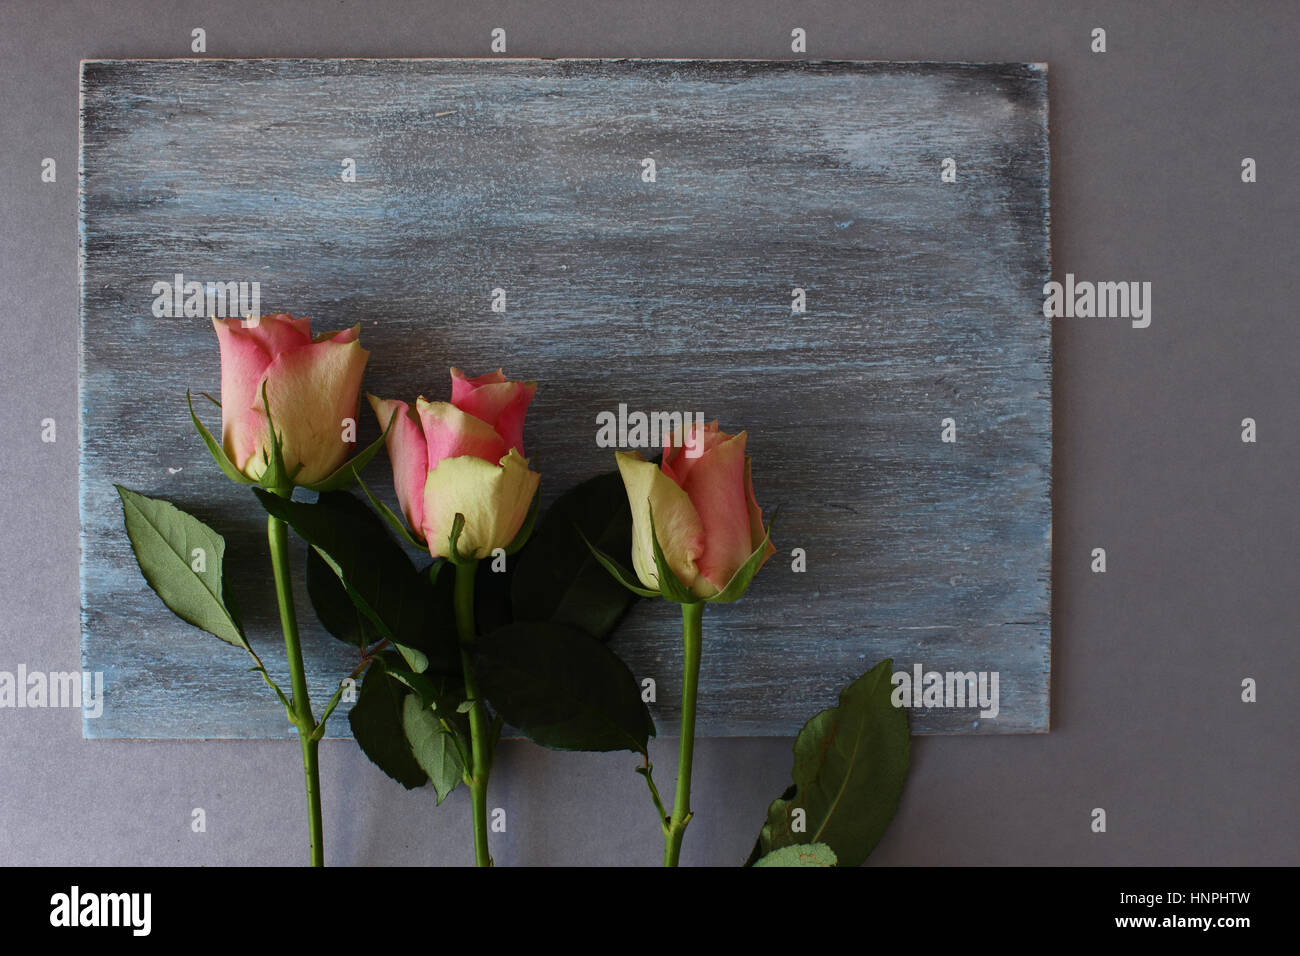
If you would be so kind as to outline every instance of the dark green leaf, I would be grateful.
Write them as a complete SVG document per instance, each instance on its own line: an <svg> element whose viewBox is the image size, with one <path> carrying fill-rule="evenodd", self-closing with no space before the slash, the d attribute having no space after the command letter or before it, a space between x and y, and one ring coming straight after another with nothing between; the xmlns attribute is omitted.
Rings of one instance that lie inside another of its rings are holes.
<svg viewBox="0 0 1300 956"><path fill-rule="evenodd" d="M622 587L636 596L645 597L661 597L660 591L644 588L636 574L625 567L607 554L590 543L583 535L583 540L596 560Z"/></svg>
<svg viewBox="0 0 1300 956"><path fill-rule="evenodd" d="M307 591L316 615L327 631L340 640L358 647L368 647L380 639L380 634L369 620L353 603L339 578L318 551L309 545L307 549L306 570Z"/></svg>
<svg viewBox="0 0 1300 956"><path fill-rule="evenodd" d="M429 707L436 705L440 699L441 693L438 686L424 673L414 672L401 667L395 663L389 662L386 666L392 679L404 684L419 696L424 706Z"/></svg>
<svg viewBox="0 0 1300 956"><path fill-rule="evenodd" d="M316 550L341 581L349 598L380 634L396 644L416 671L426 664L439 672L459 671L459 650L456 640L450 580L431 585L428 576L415 568L400 546L388 532L382 519L348 492L326 492L313 504L284 499L259 489L253 489L268 512L287 523Z"/></svg>
<svg viewBox="0 0 1300 956"><path fill-rule="evenodd" d="M125 527L138 563L147 583L177 616L233 645L249 649L243 631L225 599L223 588L224 538L206 524L164 500L151 498L115 484L122 502ZM197 563L203 570L194 570Z"/></svg>
<svg viewBox="0 0 1300 956"><path fill-rule="evenodd" d="M423 704L417 695L411 693L403 700L403 729L414 758L433 784L436 794L436 804L440 804L462 779L464 765L454 737L442 724L433 711Z"/></svg>
<svg viewBox="0 0 1300 956"><path fill-rule="evenodd" d="M428 656L420 649L407 644L401 643L393 639L392 642L408 666L418 673L422 673L429 669L430 663Z"/></svg>
<svg viewBox="0 0 1300 956"><path fill-rule="evenodd" d="M432 709L435 713L459 738L463 746L467 746L470 739L470 726L462 712L464 692L460 678L412 672L393 660L386 657L385 663L391 677L413 690L420 698L423 705Z"/></svg>
<svg viewBox="0 0 1300 956"><path fill-rule="evenodd" d="M481 634L512 623L511 582L515 572L508 562L504 571L496 571L497 558L479 560L475 576L474 607L476 630ZM449 578L454 574L449 572Z"/></svg>
<svg viewBox="0 0 1300 956"><path fill-rule="evenodd" d="M433 584L438 585L444 583L450 578L454 578L454 572L449 572L444 575L443 572L451 563L442 557L434 559L422 569L421 573L425 575Z"/></svg>
<svg viewBox="0 0 1300 956"><path fill-rule="evenodd" d="M516 620L551 621L576 627L594 637L605 638L636 598L603 568L599 554L630 555L632 544L632 516L621 477L617 470L586 481L563 493L539 520L530 540L516 561L511 599ZM640 588L634 576L631 583Z"/></svg>
<svg viewBox="0 0 1300 956"><path fill-rule="evenodd" d="M519 622L481 636L476 644L476 670L482 692L501 717L536 743L553 749L595 751L628 750L645 753L648 737L655 733L653 722L641 698L640 687L627 666L602 643L575 628L550 622Z"/></svg>
<svg viewBox="0 0 1300 956"><path fill-rule="evenodd" d="M406 526L402 519L398 516L371 492L367 485L358 476L357 483L375 510L379 513L402 540L414 547L424 549L425 543L417 539Z"/></svg>
<svg viewBox="0 0 1300 956"><path fill-rule="evenodd" d="M428 777L413 754L405 734L403 723L404 700L409 696L407 688L392 679L382 659L372 664L365 674L360 692L349 713L349 721L355 740L369 759L388 775L408 789L414 789L423 785Z"/></svg>
<svg viewBox="0 0 1300 956"><path fill-rule="evenodd" d="M812 843L787 846L759 858L753 865L757 867L835 867L838 861L835 852L825 843Z"/></svg>
<svg viewBox="0 0 1300 956"><path fill-rule="evenodd" d="M493 718L488 734L489 742L487 750L489 763L493 760L504 726L504 721L500 714L496 714Z"/></svg>
<svg viewBox="0 0 1300 956"><path fill-rule="evenodd" d="M773 801L759 839L763 855L796 844L827 843L834 851L841 866L860 866L877 843L895 813L908 768L910 742L906 711L892 705L892 660L884 660L843 690L837 706L818 713L805 725L795 741L793 774L796 792ZM803 831L794 830L795 809L805 810Z"/></svg>

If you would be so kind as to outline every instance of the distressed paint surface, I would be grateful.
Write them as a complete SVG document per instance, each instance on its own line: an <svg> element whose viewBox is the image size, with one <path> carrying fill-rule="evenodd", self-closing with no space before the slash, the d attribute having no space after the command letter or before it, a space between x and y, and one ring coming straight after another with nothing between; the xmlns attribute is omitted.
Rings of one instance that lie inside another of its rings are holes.
<svg viewBox="0 0 1300 956"><path fill-rule="evenodd" d="M1049 269L1046 71L1041 66L848 62L503 60L260 60L94 61L83 64L81 435L83 666L105 672L104 715L84 723L90 737L290 737L282 711L240 652L176 620L144 583L130 551L113 482L174 501L226 534L247 628L273 673L286 679L260 507L218 472L188 422L184 391L219 393L218 347L207 319L154 318L152 284L181 271L189 281L259 280L262 310L309 315L318 331L359 323L371 358L364 387L385 396L446 398L449 364L475 374L497 367L540 384L524 436L543 473L543 505L577 481L613 467L613 453L594 444L596 413L617 408L699 411L731 431L748 428L757 497L767 511L779 504L775 555L742 602L707 610L699 724L701 735L791 735L846 682L886 656L900 669L999 671L1001 712L995 720L945 708L912 712L916 732L990 733L1046 730L1050 665L1050 327L1040 308ZM642 601L613 640L636 674L657 679L659 731L674 734L680 655L676 606ZM314 703L324 702L356 657L317 626L300 584L298 602ZM367 482L393 500L384 456L367 469ZM791 315L791 288L807 289L808 313ZM940 419L956 419L958 443L940 443ZM940 161L957 159L957 183L940 182ZM792 548L807 550L807 573L790 572ZM215 431L220 413L202 399L194 406ZM494 287L508 292L504 316L489 309ZM642 158L656 159L658 182L641 181ZM343 158L356 160L356 183L340 181ZM379 432L363 406L361 442ZM346 736L345 704L329 729Z"/></svg>

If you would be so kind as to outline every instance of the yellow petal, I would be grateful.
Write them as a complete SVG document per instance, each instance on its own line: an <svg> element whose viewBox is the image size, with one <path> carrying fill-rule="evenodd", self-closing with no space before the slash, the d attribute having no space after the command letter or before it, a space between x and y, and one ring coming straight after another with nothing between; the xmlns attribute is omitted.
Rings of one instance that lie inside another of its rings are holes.
<svg viewBox="0 0 1300 956"><path fill-rule="evenodd" d="M424 533L432 556L441 558L449 555L449 535L457 512L465 516L465 524L456 548L462 556L482 558L512 542L526 517L540 480L540 474L529 470L527 461L512 449L497 464L472 456L445 458L426 477L424 507Z"/></svg>
<svg viewBox="0 0 1300 956"><path fill-rule="evenodd" d="M345 343L329 340L302 346L279 355L268 366L264 376L272 420L281 438L285 467L291 473L301 464L294 483L301 485L311 484L328 476L346 460L353 446L344 440L344 419L351 419L355 435L362 375L369 354L355 338Z"/></svg>
<svg viewBox="0 0 1300 956"><path fill-rule="evenodd" d="M699 516L686 493L654 463L646 461L636 452L617 452L616 457L628 496L633 518L633 565L638 577L647 588L659 589L651 527L651 511L653 507L654 531L669 567L687 588L691 587L698 574L697 560L703 549L703 528Z"/></svg>

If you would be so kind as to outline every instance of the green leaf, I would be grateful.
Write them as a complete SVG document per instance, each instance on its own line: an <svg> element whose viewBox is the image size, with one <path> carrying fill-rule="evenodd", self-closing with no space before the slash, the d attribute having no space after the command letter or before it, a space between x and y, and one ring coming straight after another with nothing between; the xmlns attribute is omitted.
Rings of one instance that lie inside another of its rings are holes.
<svg viewBox="0 0 1300 956"><path fill-rule="evenodd" d="M648 738L655 733L654 724L641 697L640 686L627 666L601 642L572 627L551 622L518 622L480 636L475 646L475 668L483 695L506 722L540 745L559 750L605 751L629 750L645 754Z"/></svg>
<svg viewBox="0 0 1300 956"><path fill-rule="evenodd" d="M241 627L224 596L223 573L225 539L206 524L164 500L151 498L115 484L122 502L125 527L138 563L147 583L176 615L187 622L235 646L250 649ZM194 570L197 563L203 570Z"/></svg>
<svg viewBox="0 0 1300 956"><path fill-rule="evenodd" d="M423 673L406 670L389 661L386 665L390 677L404 684L419 696L424 706L433 707L438 704L442 694L438 686L427 676Z"/></svg>
<svg viewBox="0 0 1300 956"><path fill-rule="evenodd" d="M359 482L359 473L375 455L384 442L399 413L394 411L387 428L378 438L363 450L340 466L329 476L313 484L300 486L310 490L320 492L341 490L349 487L355 482Z"/></svg>
<svg viewBox="0 0 1300 956"><path fill-rule="evenodd" d="M309 545L307 549L306 570L307 591L314 610L321 623L329 633L345 643L364 648L378 641L382 637L369 619L355 606L338 576L317 550Z"/></svg>
<svg viewBox="0 0 1300 956"><path fill-rule="evenodd" d="M757 867L832 867L837 865L837 856L829 846L823 843L789 845L759 858L753 865Z"/></svg>
<svg viewBox="0 0 1300 956"><path fill-rule="evenodd" d="M839 705L816 714L800 732L794 744L793 789L771 804L759 840L760 855L793 845L823 843L831 847L842 866L859 866L879 841L895 812L908 769L910 742L906 711L892 706L892 660L884 660L839 693ZM804 811L804 829L797 833L793 828L796 808Z"/></svg>
<svg viewBox="0 0 1300 956"><path fill-rule="evenodd" d="M424 673L417 673L404 668L392 658L386 655L385 662L390 677L404 684L418 695L422 704L434 712L435 717L444 723L445 727L455 734L463 747L467 748L471 736L469 722L462 714L464 692L459 679L441 675L430 676Z"/></svg>
<svg viewBox="0 0 1300 956"><path fill-rule="evenodd" d="M511 585L515 570L508 564L503 571L496 571L497 561L490 558L479 560L475 575L474 598L474 619L477 633L485 633L512 622ZM454 571L447 576L454 576Z"/></svg>
<svg viewBox="0 0 1300 956"><path fill-rule="evenodd" d="M744 866L752 866L765 854L765 847L763 834L766 830L766 824L765 824L754 844ZM789 801L794 797L798 789L793 783L784 790L779 799L783 801Z"/></svg>
<svg viewBox="0 0 1300 956"><path fill-rule="evenodd" d="M727 603L735 601L745 593L752 579L766 559L766 550L770 541L771 528L778 512L774 510L763 540L747 559L745 563L735 572L726 586L714 596L706 599L711 602Z"/></svg>
<svg viewBox="0 0 1300 956"><path fill-rule="evenodd" d="M261 489L253 490L268 513L286 522L315 549L338 578L351 601L380 634L397 645L412 668L418 671L426 667L443 672L459 672L460 660L455 628L451 577L432 585L425 573L417 569L385 528L383 520L348 492L325 492L314 505L282 498Z"/></svg>
<svg viewBox="0 0 1300 956"><path fill-rule="evenodd" d="M403 729L415 759L431 781L436 791L436 804L440 804L462 778L464 765L452 734L442 725L432 710L423 705L417 695L407 695L403 702Z"/></svg>
<svg viewBox="0 0 1300 956"><path fill-rule="evenodd" d="M428 578L435 586L448 577L454 577L454 572L446 576L442 576L443 570L451 564L444 558L439 557L434 559L426 566L422 569L421 573L425 574Z"/></svg>
<svg viewBox="0 0 1300 956"><path fill-rule="evenodd" d="M430 666L430 661L427 655L422 650L408 644L400 643L393 638L391 642L408 665L417 673L422 673L428 670Z"/></svg>
<svg viewBox="0 0 1300 956"><path fill-rule="evenodd" d="M487 749L489 764L493 760L504 726L504 721L500 714L496 714L493 719L488 734L489 741Z"/></svg>
<svg viewBox="0 0 1300 956"><path fill-rule="evenodd" d="M369 759L388 775L408 789L414 789L423 785L427 776L412 752L404 731L404 701L409 695L404 686L391 679L382 657L369 667L364 677L360 692L348 715L355 740Z"/></svg>
<svg viewBox="0 0 1300 956"><path fill-rule="evenodd" d="M565 492L548 508L516 562L511 597L515 620L548 621L571 625L598 639L607 637L636 598L627 589L620 569L604 570L607 553L630 554L632 544L632 516L620 474L614 471L583 482ZM657 592L643 589L633 576L631 583L639 594L657 596Z"/></svg>
<svg viewBox="0 0 1300 956"><path fill-rule="evenodd" d="M670 567L659 542L655 528L652 506L649 517L651 528L653 553L656 566L656 572L661 594L664 598L677 603L696 603L703 600L683 584Z"/></svg>
<svg viewBox="0 0 1300 956"><path fill-rule="evenodd" d="M232 480L241 484L257 484L254 480L242 474L225 453L223 447L197 417L192 405L192 397L187 390L186 397L192 421L210 454L225 475Z"/></svg>

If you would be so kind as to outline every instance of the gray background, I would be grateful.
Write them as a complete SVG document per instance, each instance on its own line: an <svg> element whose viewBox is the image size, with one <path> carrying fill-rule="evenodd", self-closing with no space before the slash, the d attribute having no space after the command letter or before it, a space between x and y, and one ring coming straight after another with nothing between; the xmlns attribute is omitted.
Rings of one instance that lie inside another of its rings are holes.
<svg viewBox="0 0 1300 956"><path fill-rule="evenodd" d="M188 509L226 535L227 586L269 670L286 674L261 507L213 465L179 397L220 387L212 323L153 317L152 277L246 275L262 283L261 309L313 315L316 329L360 323L370 355L365 388L384 396L445 395L446 367L506 370L540 383L523 435L543 474L542 503L615 463L586 427L603 408L703 409L729 428L748 426L756 498L767 507L782 556L742 601L710 609L696 723L701 736L792 736L865 667L891 657L897 670L998 671L999 713L985 721L966 708L913 710L911 727L923 733L1014 733L1047 729L1050 667L1050 323L1040 315L1048 265L1047 75L1040 66L856 62L480 59L87 60L83 74L81 472L84 668L104 672L104 712L84 725L95 738L274 738L292 735L277 699L246 673L250 661L169 614L143 579L125 531L116 482ZM680 721L681 634L674 608L650 601L620 623L614 645L635 676L659 681L653 717L665 729ZM299 619L311 698L325 701L356 664L356 650L329 635L309 611ZM395 504L386 454L365 471L367 484ZM793 322L785 279L809 286L810 311ZM658 151L662 182L643 184L638 159ZM959 184L941 183L939 161L961 155ZM354 189L333 169L349 155L363 171ZM356 435L362 447L381 431L366 408ZM488 312L488 292L507 286L510 311ZM939 441L943 415L960 420L958 444ZM811 555L806 574L788 570L793 544ZM348 707L339 708L330 733L348 737Z"/></svg>
<svg viewBox="0 0 1300 956"><path fill-rule="evenodd" d="M1052 733L1036 736L914 738L913 769L899 814L871 863L1296 864L1300 859L1296 705L1300 660L1293 607L1298 581L1297 439L1297 218L1294 38L1300 21L1295 4L1188 4L731 4L683 3L357 4L4 4L0 9L0 287L6 307L0 473L1 670L70 670L78 667L76 296L77 61L83 57L188 56L190 28L206 28L209 56L486 56L490 28L506 27L512 56L788 56L791 26L808 29L811 57L1049 62L1051 69L1053 275L1153 282L1153 324L1137 331L1124 320L1064 319L1055 321L1054 658ZM299 863L305 855L297 743L83 741L76 710L0 710L0 863ZM655 863L660 834L629 755L561 755L513 741L501 747L489 802L508 811L508 831L492 842L500 864ZM463 863L471 857L464 791L436 810L429 792L406 793L375 770L349 740L322 745L327 860L344 863ZM777 740L702 740L684 864L738 863L748 851L768 803L789 780L789 742ZM661 780L671 780L673 740L654 750ZM1091 548L1107 548L1109 573L1089 573ZM1106 27L1109 53L1089 53L1089 31ZM1240 183L1241 157L1257 159L1260 182ZM1259 444L1240 443L1240 420L1259 421ZM43 156L59 160L58 183L39 182ZM1259 703L1240 702L1240 680L1259 680ZM40 419L56 418L60 440L41 444ZM1108 833L1089 831L1091 808L1107 809ZM191 808L206 809L207 833L190 833Z"/></svg>

